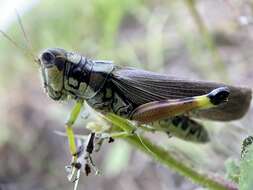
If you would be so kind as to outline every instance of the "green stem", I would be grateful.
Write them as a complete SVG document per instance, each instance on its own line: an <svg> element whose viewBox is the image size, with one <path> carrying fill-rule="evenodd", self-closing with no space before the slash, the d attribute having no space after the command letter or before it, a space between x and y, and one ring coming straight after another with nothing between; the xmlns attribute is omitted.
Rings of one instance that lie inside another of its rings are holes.
<svg viewBox="0 0 253 190"><path fill-rule="evenodd" d="M209 177L204 174L202 174L187 166L178 160L174 158L173 157L168 151L154 144L150 141L144 137L140 137L141 141L140 140L137 136L125 136L124 139L125 139L132 145L155 159L162 164L182 175L188 178L195 183L213 190L236 190L237 188L230 183L224 184L221 183ZM145 144L145 146L142 145Z"/></svg>
<svg viewBox="0 0 253 190"><path fill-rule="evenodd" d="M155 159L162 164L193 181L195 183L203 186L213 190L237 190L237 186L236 188L232 183L223 181L222 179L222 182L216 180L204 174L200 173L196 171L192 168L183 163L179 160L173 157L168 151L157 145L156 145L146 138L139 135L132 135L128 136L122 136L121 138L125 139L127 141L132 145L146 154ZM110 113L107 117L107 118L111 123L120 128L124 130L130 131L134 128L135 128L130 122L115 115L111 114Z"/></svg>

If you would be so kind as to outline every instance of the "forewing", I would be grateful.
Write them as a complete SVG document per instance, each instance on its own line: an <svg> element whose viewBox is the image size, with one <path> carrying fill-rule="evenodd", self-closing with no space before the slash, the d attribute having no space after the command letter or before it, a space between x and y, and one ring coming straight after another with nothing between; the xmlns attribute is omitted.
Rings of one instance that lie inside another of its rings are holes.
<svg viewBox="0 0 253 190"><path fill-rule="evenodd" d="M153 101L156 101L168 99L175 99L196 96L207 94L215 88L227 86L230 90L230 94L228 102L221 105L215 108L204 110L195 111L189 114L194 117L204 118L214 120L226 121L238 119L244 115L247 111L249 107L251 99L251 89L246 88L227 85L220 83L197 81L193 80L179 79L175 77L171 77L166 75L145 71L132 68L116 68L112 74L112 81L117 89L122 92L125 97L137 106Z"/></svg>

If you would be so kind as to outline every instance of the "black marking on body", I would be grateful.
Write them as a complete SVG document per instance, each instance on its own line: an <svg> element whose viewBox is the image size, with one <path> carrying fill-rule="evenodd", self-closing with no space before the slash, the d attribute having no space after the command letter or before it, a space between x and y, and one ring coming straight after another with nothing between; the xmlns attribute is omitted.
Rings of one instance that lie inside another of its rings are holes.
<svg viewBox="0 0 253 190"><path fill-rule="evenodd" d="M199 139L200 136L201 128L192 127L191 129L190 127L189 134L194 135L197 133L195 132L199 132L197 136Z"/></svg>
<svg viewBox="0 0 253 190"><path fill-rule="evenodd" d="M112 108L113 95L112 92L110 96L109 97L107 92L112 91L112 87L111 89L111 84L109 80L107 80L107 81L102 89L93 97L87 100L87 103L93 108L100 112L105 113L110 112Z"/></svg>
<svg viewBox="0 0 253 190"><path fill-rule="evenodd" d="M68 82L68 85L73 88L73 89L78 90L80 86L80 83L83 82L87 84L89 84L90 76L90 74L92 70L88 67L85 66L88 64L89 64L87 59L83 59L83 57L78 64L68 63L66 64L71 64L66 74ZM69 83L69 79L72 78L77 81L77 85L75 86Z"/></svg>
<svg viewBox="0 0 253 190"><path fill-rule="evenodd" d="M227 101L228 95L229 97L230 92L229 88L225 87L221 87L219 88L218 88L209 93L208 96L210 98L210 102L215 105L218 105L226 101Z"/></svg>
<svg viewBox="0 0 253 190"><path fill-rule="evenodd" d="M182 117L177 116L173 118L172 121L173 125L177 127L182 121Z"/></svg>
<svg viewBox="0 0 253 190"><path fill-rule="evenodd" d="M174 127L176 128L180 127L181 130L186 132L185 137L187 138L191 136L195 136L195 138L196 138L202 142L207 142L209 140L208 135L209 134L205 134L206 132L202 125L186 116L177 116L173 118L172 117L171 121Z"/></svg>

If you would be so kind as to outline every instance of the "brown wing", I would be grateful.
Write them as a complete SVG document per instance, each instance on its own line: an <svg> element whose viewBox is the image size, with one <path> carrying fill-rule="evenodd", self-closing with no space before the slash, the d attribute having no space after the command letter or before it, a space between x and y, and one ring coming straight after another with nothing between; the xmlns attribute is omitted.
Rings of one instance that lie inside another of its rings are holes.
<svg viewBox="0 0 253 190"><path fill-rule="evenodd" d="M196 96L206 94L216 88L225 86L229 88L231 92L228 102L215 108L213 108L206 110L200 110L190 114L194 117L209 119L213 120L226 121L235 120L241 118L247 111L249 107L251 100L251 89L247 88L228 85L221 83L199 81L180 79L161 74L140 70L132 68L117 68L112 72L112 81L116 88L123 93L125 97L132 102L137 106L153 101L168 99L175 99Z"/></svg>

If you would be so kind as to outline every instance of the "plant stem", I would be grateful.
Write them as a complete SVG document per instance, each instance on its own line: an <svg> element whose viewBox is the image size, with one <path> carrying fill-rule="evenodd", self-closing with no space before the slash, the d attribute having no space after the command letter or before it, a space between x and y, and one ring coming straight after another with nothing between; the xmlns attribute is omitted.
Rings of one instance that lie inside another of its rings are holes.
<svg viewBox="0 0 253 190"><path fill-rule="evenodd" d="M162 148L154 144L149 140L143 137L141 137L141 142L140 139L136 136L125 136L124 139L125 139L132 145L155 159L159 162L171 169L184 176L188 178L195 183L214 190L237 190L237 188L232 184L231 183L223 184L209 177L204 174L202 174L187 166L183 163L173 157L169 152ZM142 145L145 144L145 146Z"/></svg>
<svg viewBox="0 0 253 190"><path fill-rule="evenodd" d="M168 151L161 147L153 143L148 139L139 135L131 135L127 136L122 136L121 138L126 140L127 141L136 148L140 150L156 160L162 164L182 175L188 178L195 183L203 186L213 190L239 190L232 183L223 181L222 179L222 182L218 181L213 178L206 175L198 172L196 171L179 160L173 157ZM136 128L130 122L115 115L111 114L110 113L107 117L107 118L111 123L120 128L128 131L132 131L133 128Z"/></svg>

